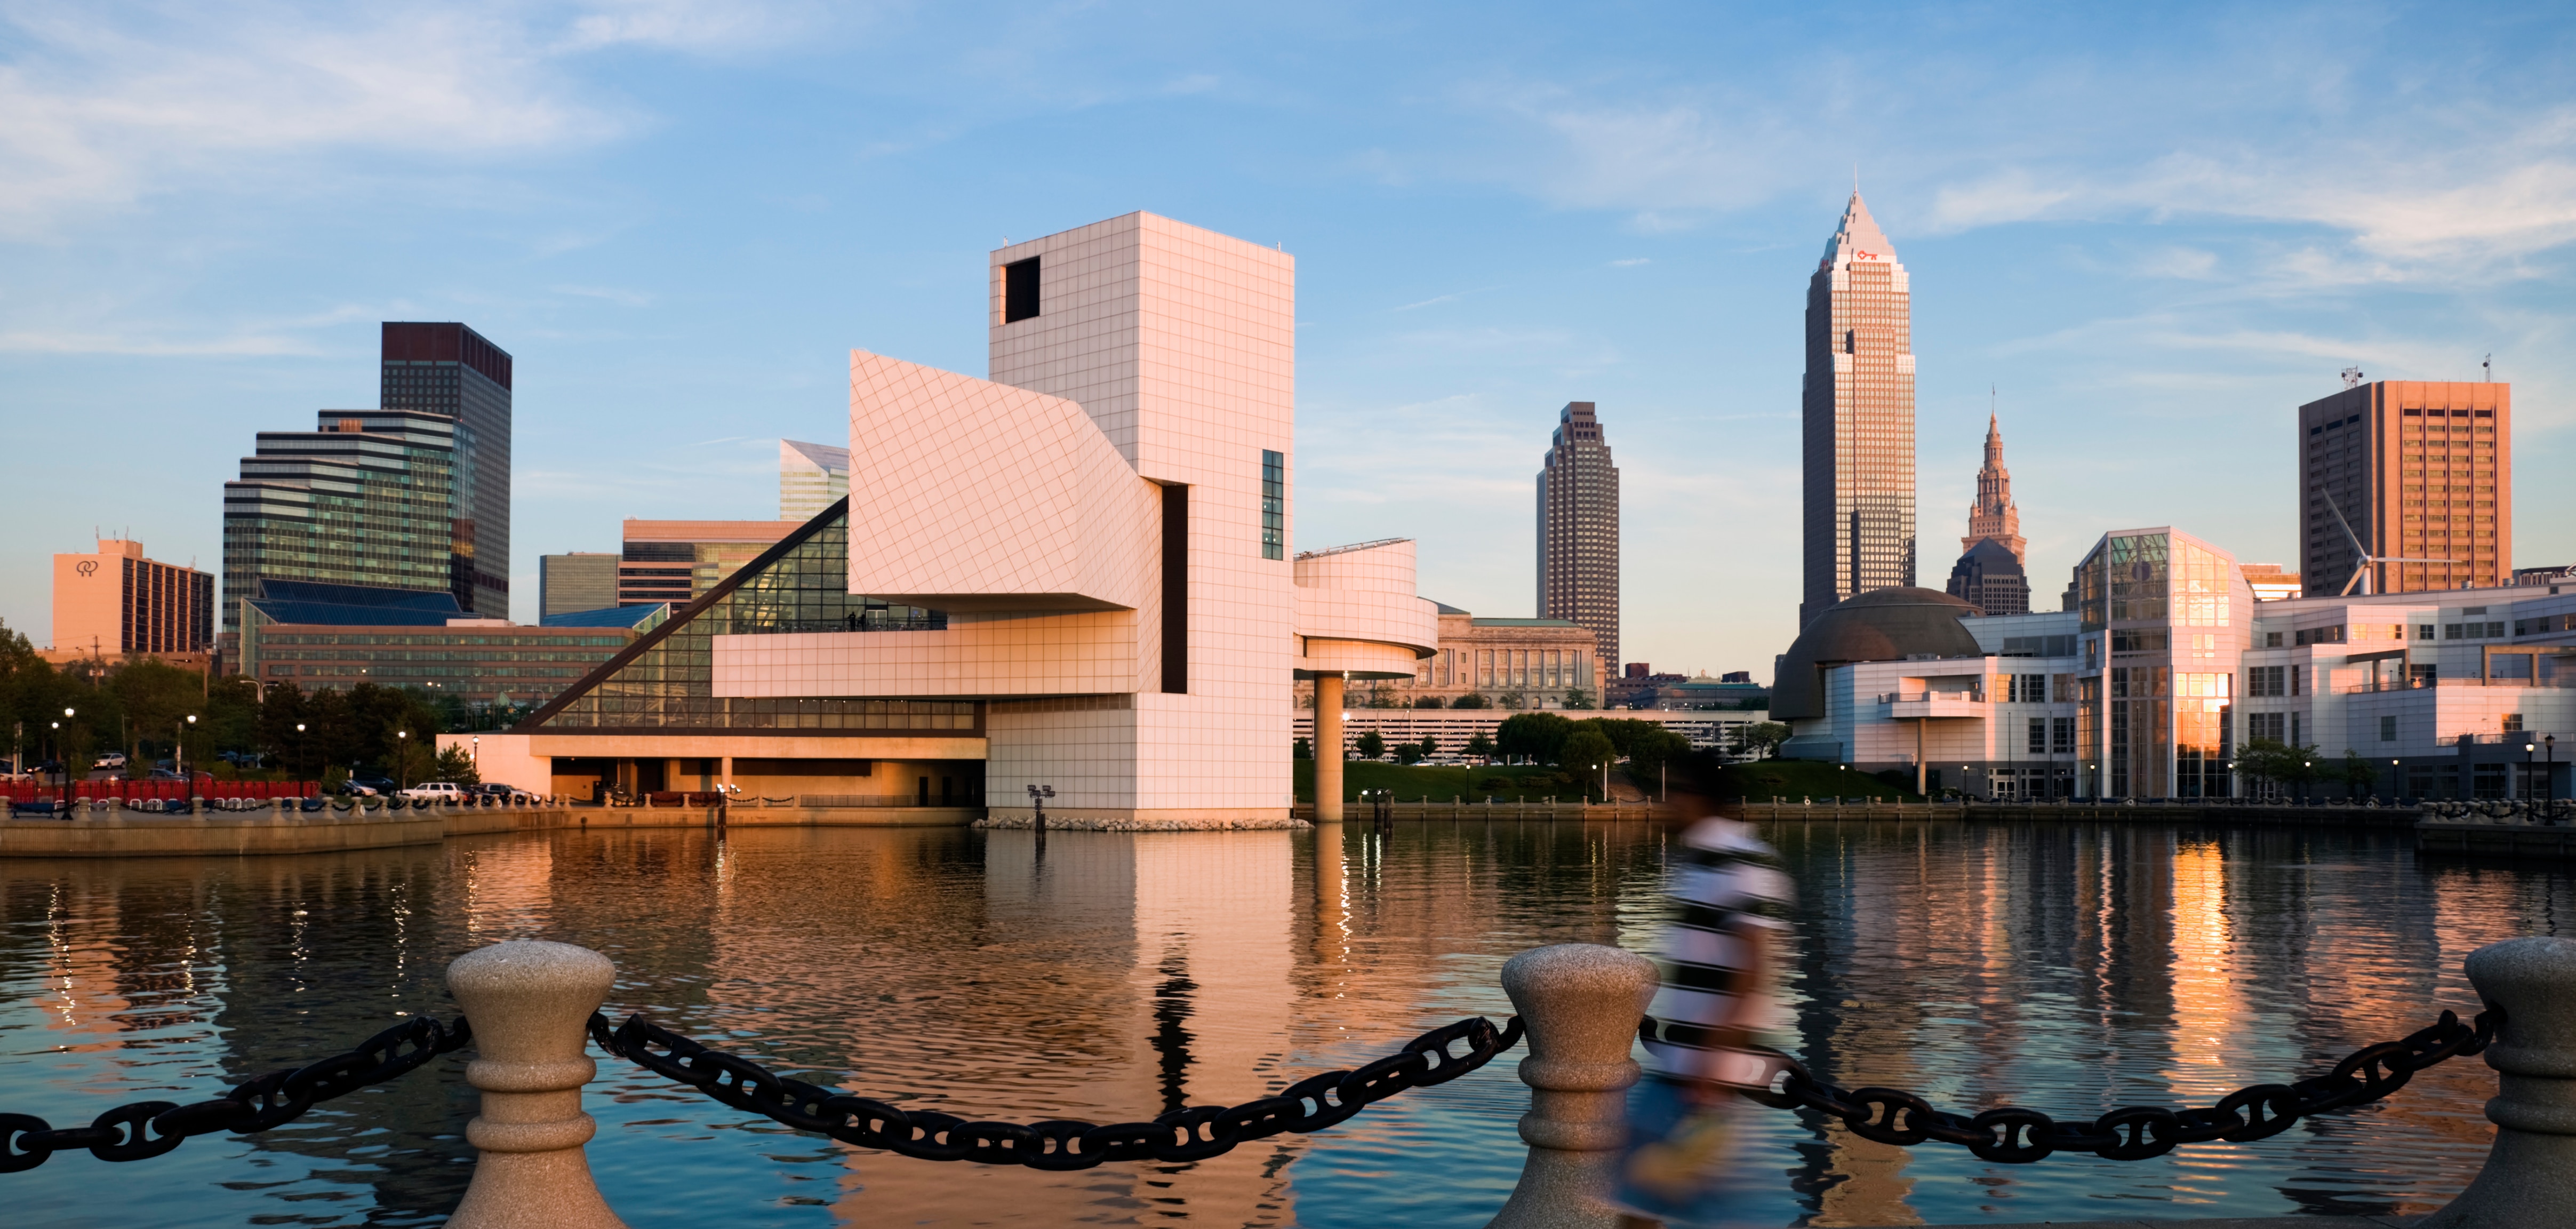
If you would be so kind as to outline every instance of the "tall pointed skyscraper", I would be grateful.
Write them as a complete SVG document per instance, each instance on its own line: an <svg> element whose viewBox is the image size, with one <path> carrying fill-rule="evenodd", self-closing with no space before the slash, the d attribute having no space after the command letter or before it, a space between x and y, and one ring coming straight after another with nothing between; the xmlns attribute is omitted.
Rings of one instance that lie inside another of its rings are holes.
<svg viewBox="0 0 2576 1229"><path fill-rule="evenodd" d="M2019 534L2017 509L2011 497L2009 472L2003 462L2003 450L1997 418L1990 413L1989 432L1985 440L1983 463L1977 477L1977 495L1970 512L1968 533L1961 539L1963 551L1971 551L1980 540L1991 538L2010 550L2016 563L2026 568L2026 540Z"/></svg>
<svg viewBox="0 0 2576 1229"><path fill-rule="evenodd" d="M1910 345L1910 293L1907 274L1856 190L1810 284L1806 318L1806 371L1802 389L1804 480L1804 586L1800 624L1847 597L1873 589L1916 584L1916 505L1914 407L1915 360Z"/></svg>

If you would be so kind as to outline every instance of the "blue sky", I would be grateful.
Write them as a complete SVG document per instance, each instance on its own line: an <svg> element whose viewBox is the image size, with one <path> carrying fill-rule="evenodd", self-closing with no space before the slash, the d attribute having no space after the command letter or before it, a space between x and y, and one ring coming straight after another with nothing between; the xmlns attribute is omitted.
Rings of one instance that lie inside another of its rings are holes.
<svg viewBox="0 0 2576 1229"><path fill-rule="evenodd" d="M833 5L692 0L486 5L0 3L0 422L9 450L0 619L48 642L49 555L125 529L160 559L216 565L222 488L258 429L301 428L318 408L374 404L377 321L463 318L517 357L516 614L532 618L539 553L616 548L619 518L774 516L776 438L843 439L847 348L982 374L986 250L1141 207L1299 256L1299 548L1396 535L1420 539L1423 593L1486 614L1530 613L1533 476L1560 405L1595 400L1625 476L1627 656L1665 668L1768 671L1792 634L1799 581L1797 406L1804 287L1857 168L1873 210L1914 275L1923 583L1940 586L1963 530L1991 386L2002 417L2040 606L2049 609L2079 551L2106 528L2173 523L2252 560L2295 562L2293 413L2355 364L2375 378L2476 378L2484 354L2515 387L2519 564L2576 561L2570 345L2569 243L2576 240L2576 27L2554 6L1933 6L1495 5Z"/></svg>

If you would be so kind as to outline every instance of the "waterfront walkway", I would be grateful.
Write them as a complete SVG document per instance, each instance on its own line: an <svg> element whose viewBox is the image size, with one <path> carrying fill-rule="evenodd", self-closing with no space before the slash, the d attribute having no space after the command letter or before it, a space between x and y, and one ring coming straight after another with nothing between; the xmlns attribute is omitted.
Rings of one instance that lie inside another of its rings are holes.
<svg viewBox="0 0 2576 1229"><path fill-rule="evenodd" d="M428 810L368 811L258 809L169 815L80 807L71 819L20 816L0 821L0 857L111 857L230 856L327 852L435 844L448 838L501 832L610 828L714 828L720 820L729 827L964 827L982 814L980 807L741 807L673 806L651 807L543 806L468 808L443 806Z"/></svg>

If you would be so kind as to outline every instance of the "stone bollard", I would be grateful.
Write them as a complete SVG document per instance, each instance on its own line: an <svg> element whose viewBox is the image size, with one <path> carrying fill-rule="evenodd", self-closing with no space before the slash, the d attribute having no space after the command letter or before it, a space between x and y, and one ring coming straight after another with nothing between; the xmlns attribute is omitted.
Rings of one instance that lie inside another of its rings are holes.
<svg viewBox="0 0 2576 1229"><path fill-rule="evenodd" d="M2418 1223L2417 1229L2540 1229L2576 1223L2576 939L2531 937L2490 944L2469 954L2466 972L2483 999L2505 1009L2503 1025L2483 1057L2499 1074L2499 1094L2485 1105L2486 1115L2497 1127L2490 1154L2471 1186L2444 1208Z"/></svg>
<svg viewBox="0 0 2576 1229"><path fill-rule="evenodd" d="M1612 1229L1619 1217L1600 1197L1610 1186L1611 1168L1626 1140L1626 1090L1640 1078L1640 1068L1630 1057L1640 1022L1658 986L1653 962L1616 948L1581 943L1535 948L1513 957L1502 970L1502 983L1526 1028L1527 1055L1519 1065L1520 1078L1532 1088L1531 1111L1519 1120L1519 1134L1530 1147L1522 1176L1489 1229Z"/></svg>
<svg viewBox="0 0 2576 1229"><path fill-rule="evenodd" d="M589 949L560 943L522 940L492 944L459 958L448 967L447 984L472 1026L477 1057L467 1067L467 1081L483 1094L479 1115L468 1124L467 1139L481 1153L468 1189L447 1229L625 1229L594 1185L582 1147L595 1133L595 1121L580 1109L580 1088L596 1074L596 1063L586 1055L587 1021L605 999L613 981L614 965Z"/></svg>

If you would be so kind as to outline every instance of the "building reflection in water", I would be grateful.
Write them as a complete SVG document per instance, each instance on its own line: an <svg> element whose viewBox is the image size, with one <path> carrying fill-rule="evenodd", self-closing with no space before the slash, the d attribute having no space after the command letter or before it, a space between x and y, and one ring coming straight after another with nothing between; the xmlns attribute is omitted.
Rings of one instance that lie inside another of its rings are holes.
<svg viewBox="0 0 2576 1229"><path fill-rule="evenodd" d="M329 1053L417 1011L450 1012L438 979L454 954L499 938L539 935L598 947L621 966L611 1011L640 1010L681 1031L855 1093L976 1118L1138 1121L1180 1104L1236 1104L1319 1070L1358 1065L1437 1022L1508 1011L1495 980L1510 954L1551 941L1651 943L1668 832L1639 825L1424 825L1286 834L985 834L946 830L610 831L479 838L426 849L214 862L0 862L0 1032L10 1032L3 1109L81 1122L117 1099L192 1098L271 1068ZM2486 941L2554 930L2572 900L2557 869L2417 863L2397 835L2186 831L2161 826L1774 825L1800 894L1799 928L1784 969L1781 1041L1837 1082L1907 1087L1955 1110L2012 1102L2079 1119L2121 1104L2207 1104L2242 1083L2293 1078L2473 1000L2458 961ZM619 1063L607 1065L591 1100L603 1125L592 1159L612 1200L663 1218L746 1224L1482 1225L1518 1170L1512 1123L1527 1102L1506 1061L1441 1089L1395 1098L1328 1133L1281 1137L1197 1165L1114 1165L1067 1175L922 1162L841 1146L738 1115ZM1752 1118L1744 1164L1764 1222L1832 1226L2428 1209L2456 1189L2484 1153L2490 1072L2466 1062L2425 1072L2396 1100L2254 1145L2200 1145L2139 1165L2060 1157L2032 1167L1988 1166L1959 1150L1884 1148L1788 1114ZM115 1172L69 1157L11 1180L35 1220L88 1216L100 1224L409 1223L452 1205L469 1169L459 1133L472 1104L457 1058L290 1128Z"/></svg>

